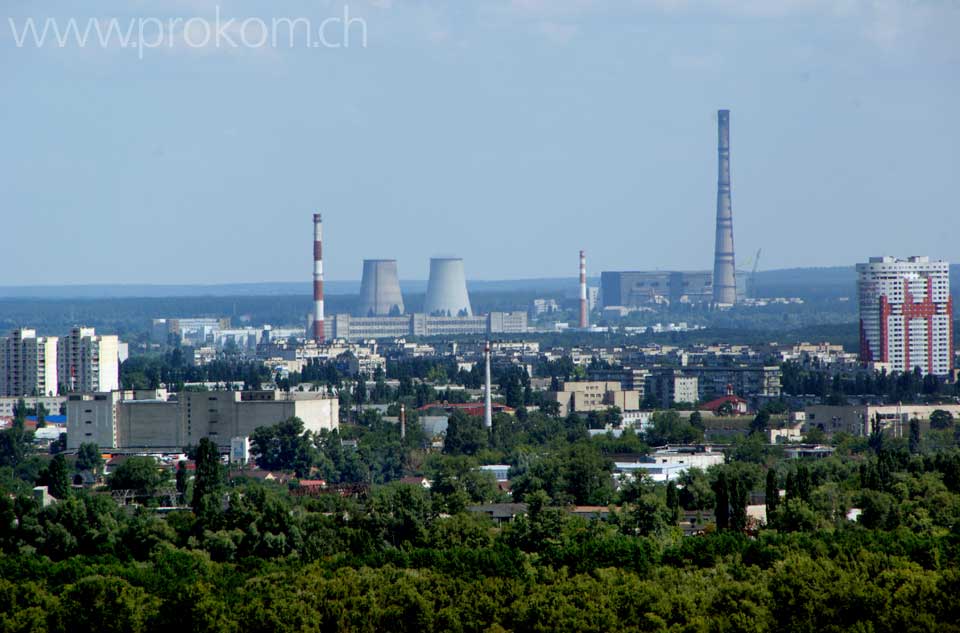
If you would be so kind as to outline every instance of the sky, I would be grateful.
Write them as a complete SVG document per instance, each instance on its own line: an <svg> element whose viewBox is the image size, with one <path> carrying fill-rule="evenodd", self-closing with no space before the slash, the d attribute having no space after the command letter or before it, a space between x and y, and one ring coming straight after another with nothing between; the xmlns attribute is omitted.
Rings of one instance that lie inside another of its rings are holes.
<svg viewBox="0 0 960 633"><path fill-rule="evenodd" d="M329 0L7 1L0 10L0 253L0 286L111 283L217 283L309 280L312 269L312 212L323 212L326 278L358 280L363 258L397 258L402 279L425 279L430 256L461 256L471 280L577 276L578 250L586 249L590 276L602 270L712 269L716 188L716 110L730 108L733 209L738 266L751 267L753 254L762 248L760 269L853 264L875 254L926 254L960 263L958 188L960 176L960 0L363 0L347 3ZM133 28L135 39L37 44L25 31L27 20L64 29L72 17L78 26ZM324 39L289 38L281 23L272 33L278 45L258 45L277 19L302 19Z"/></svg>

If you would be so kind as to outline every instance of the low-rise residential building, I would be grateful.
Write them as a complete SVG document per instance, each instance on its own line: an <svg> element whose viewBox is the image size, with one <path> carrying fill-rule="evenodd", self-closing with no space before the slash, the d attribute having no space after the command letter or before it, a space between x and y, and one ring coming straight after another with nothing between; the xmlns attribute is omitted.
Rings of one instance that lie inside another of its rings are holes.
<svg viewBox="0 0 960 633"><path fill-rule="evenodd" d="M579 412L602 411L612 407L618 407L621 411L636 410L640 408L640 392L635 390L624 390L619 382L583 381L585 382L564 382L559 391L548 391L546 395L547 399L558 402L560 415L565 416L572 412Z"/></svg>

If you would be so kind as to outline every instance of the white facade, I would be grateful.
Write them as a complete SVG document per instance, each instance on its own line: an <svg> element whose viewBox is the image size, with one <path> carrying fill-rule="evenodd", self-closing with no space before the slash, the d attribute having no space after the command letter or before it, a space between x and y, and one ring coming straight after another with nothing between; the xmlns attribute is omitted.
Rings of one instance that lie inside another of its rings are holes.
<svg viewBox="0 0 960 633"><path fill-rule="evenodd" d="M57 353L57 337L38 337L35 330L22 328L14 331L0 342L0 396L16 397L23 396L56 396L58 392Z"/></svg>
<svg viewBox="0 0 960 633"><path fill-rule="evenodd" d="M339 401L319 392L225 391L183 392L171 399L163 389L137 392L127 391L70 395L67 404L67 447L73 450L83 443L95 443L102 448L175 448L199 443L200 439L209 438L225 450L231 449L231 439L250 436L256 428L275 424L294 416L303 420L305 429L314 432L337 429L339 424Z"/></svg>
<svg viewBox="0 0 960 633"><path fill-rule="evenodd" d="M949 285L949 264L945 261L932 261L927 257L912 257L901 259L886 257L872 257L868 263L857 265L861 341L860 360L869 363L884 363L896 372L911 371L918 366L924 374L945 375L951 372L953 351L952 330L952 304Z"/></svg>
<svg viewBox="0 0 960 633"><path fill-rule="evenodd" d="M119 389L120 344L117 335L97 335L94 328L77 327L59 341L57 356L58 360L57 367L60 384L64 386L68 392L109 392Z"/></svg>

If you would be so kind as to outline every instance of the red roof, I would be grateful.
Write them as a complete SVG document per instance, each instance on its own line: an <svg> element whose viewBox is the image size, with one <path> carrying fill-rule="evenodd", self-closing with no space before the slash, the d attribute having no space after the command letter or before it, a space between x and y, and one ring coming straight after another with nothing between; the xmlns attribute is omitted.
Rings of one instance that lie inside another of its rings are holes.
<svg viewBox="0 0 960 633"><path fill-rule="evenodd" d="M443 409L450 413L455 410L459 410L469 415L478 417L484 415L484 407L483 403L445 403L437 402L424 405L417 410L426 411L433 409ZM515 413L514 409L505 405L497 403L492 403L492 409L494 413L501 412L511 414Z"/></svg>
<svg viewBox="0 0 960 633"><path fill-rule="evenodd" d="M726 395L702 404L699 408L702 410L707 410L714 411L724 404L729 403L736 409L739 404L747 405L747 401L735 395Z"/></svg>

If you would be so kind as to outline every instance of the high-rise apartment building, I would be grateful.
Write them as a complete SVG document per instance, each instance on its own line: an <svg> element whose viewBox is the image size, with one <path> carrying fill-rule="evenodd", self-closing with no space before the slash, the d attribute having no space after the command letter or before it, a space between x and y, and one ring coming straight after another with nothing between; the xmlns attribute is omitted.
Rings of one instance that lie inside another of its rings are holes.
<svg viewBox="0 0 960 633"><path fill-rule="evenodd" d="M904 372L919 367L924 374L945 375L951 371L953 354L952 307L949 284L949 264L944 261L932 261L927 257L911 257L903 259L885 256L870 258L870 262L857 265L860 321L860 359L865 362L882 363L887 365L891 371Z"/></svg>
<svg viewBox="0 0 960 633"><path fill-rule="evenodd" d="M0 340L0 396L14 397L27 396L58 396L57 352L57 337L38 337L35 330L22 328L13 331L10 335Z"/></svg>
<svg viewBox="0 0 960 633"><path fill-rule="evenodd" d="M69 392L109 392L119 389L119 341L117 335L97 335L94 328L77 327L59 341L57 355L57 370L60 384Z"/></svg>

